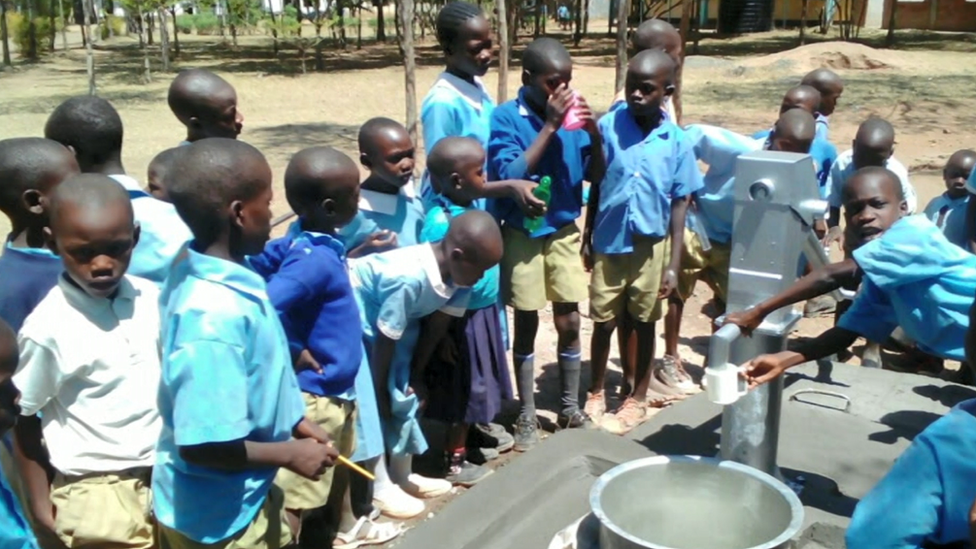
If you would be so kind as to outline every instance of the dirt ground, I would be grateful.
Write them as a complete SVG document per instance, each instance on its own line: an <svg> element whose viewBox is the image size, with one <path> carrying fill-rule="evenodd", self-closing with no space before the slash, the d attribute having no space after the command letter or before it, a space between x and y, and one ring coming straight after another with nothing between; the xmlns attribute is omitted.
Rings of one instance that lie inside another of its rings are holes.
<svg viewBox="0 0 976 549"><path fill-rule="evenodd" d="M767 128L775 119L782 93L806 72L820 66L831 67L844 77L847 87L831 122L831 138L841 151L848 147L858 124L871 114L889 119L898 130L896 157L909 167L919 198L919 209L944 190L940 172L946 158L958 148L976 148L976 97L971 91L976 72L976 35L909 33L899 35L899 49L881 50L858 44L819 42L795 49L795 33L775 32L726 40L704 39L698 54L688 57L683 76L684 123L710 123L747 133ZM245 125L241 138L262 149L275 172L278 191L286 162L295 151L311 145L332 145L355 157L358 126L373 115L404 119L403 68L393 65L399 54L394 45L367 45L361 50L325 51L326 72L302 75L293 50L274 56L267 37L243 37L237 49L220 43L215 38L186 36L175 68L206 67L219 72L237 88ZM141 57L135 39L123 37L100 44L97 53L98 93L114 103L126 124L125 165L132 175L144 179L148 162L157 153L182 141L183 131L166 106L165 93L173 74L155 73L153 83L144 86L140 80ZM20 64L13 71L0 72L0 138L41 135L46 117L61 100L87 91L83 49L58 53L37 64ZM596 109L606 109L614 93L613 42L603 38L590 40L571 50L576 62L573 84ZM537 400L545 418L551 420L558 395L554 331L547 312L537 343ZM702 365L710 322L702 312L712 295L702 284L686 308L680 353L692 368ZM417 84L419 102L440 70L438 53L430 42L420 44ZM815 335L830 324L830 318L801 320L797 336ZM520 83L515 60L509 79L508 97L513 97ZM584 319L583 356L589 357L590 322ZM282 192L276 192L275 213L288 211ZM488 89L497 90L497 71L489 72ZM878 45L882 37L865 33L866 43ZM611 383L619 383L616 366L612 364Z"/></svg>

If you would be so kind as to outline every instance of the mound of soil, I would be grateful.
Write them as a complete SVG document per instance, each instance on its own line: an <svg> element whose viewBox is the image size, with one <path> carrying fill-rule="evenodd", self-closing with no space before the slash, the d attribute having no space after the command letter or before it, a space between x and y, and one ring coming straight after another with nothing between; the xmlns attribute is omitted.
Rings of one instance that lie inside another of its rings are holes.
<svg viewBox="0 0 976 549"><path fill-rule="evenodd" d="M788 66L799 72L804 72L819 68L826 68L842 70L872 70L898 68L900 64L899 53L876 49L860 44L841 42L827 42L808 45L773 54L746 60L741 65L748 68L763 68L774 66L780 68Z"/></svg>

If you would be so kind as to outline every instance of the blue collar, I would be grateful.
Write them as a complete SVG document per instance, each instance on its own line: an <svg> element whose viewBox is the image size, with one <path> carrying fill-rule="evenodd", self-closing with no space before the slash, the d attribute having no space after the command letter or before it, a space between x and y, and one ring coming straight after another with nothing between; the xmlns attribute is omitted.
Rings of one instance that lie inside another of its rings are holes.
<svg viewBox="0 0 976 549"><path fill-rule="evenodd" d="M249 267L245 266L197 252L192 249L193 240L184 249L185 253L178 254L177 262L185 262L188 273L198 278L226 286L237 292L247 294L258 299L266 299L266 285L264 279Z"/></svg>
<svg viewBox="0 0 976 549"><path fill-rule="evenodd" d="M304 239L316 245L324 245L330 248L337 253L344 263L346 259L346 250L342 242L334 236L323 233L303 230L301 224L301 217L290 224L288 228L285 237L291 240L291 247L298 239Z"/></svg>
<svg viewBox="0 0 976 549"><path fill-rule="evenodd" d="M643 142L649 142L657 139L668 140L670 138L674 124L669 120L667 116L663 116L660 121L657 127L653 129L650 133L643 138ZM637 123L635 119L627 107L617 116L624 116L631 127L635 131L643 135L643 131Z"/></svg>
<svg viewBox="0 0 976 549"><path fill-rule="evenodd" d="M5 250L15 253L19 253L32 256L56 259L60 259L59 256L47 248L19 247L13 246L12 242L14 237L11 233L8 237L5 243Z"/></svg>

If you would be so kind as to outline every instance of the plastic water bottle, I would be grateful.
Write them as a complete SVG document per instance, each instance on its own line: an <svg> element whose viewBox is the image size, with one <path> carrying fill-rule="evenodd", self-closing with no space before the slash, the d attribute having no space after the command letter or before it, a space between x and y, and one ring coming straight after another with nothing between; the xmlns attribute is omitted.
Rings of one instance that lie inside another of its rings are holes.
<svg viewBox="0 0 976 549"><path fill-rule="evenodd" d="M543 176L538 185L533 191L534 196L545 203L548 208L551 197L551 178L548 176ZM532 233L540 229L544 226L545 222L544 215L536 218L530 218L526 217L524 221L524 227L528 232Z"/></svg>

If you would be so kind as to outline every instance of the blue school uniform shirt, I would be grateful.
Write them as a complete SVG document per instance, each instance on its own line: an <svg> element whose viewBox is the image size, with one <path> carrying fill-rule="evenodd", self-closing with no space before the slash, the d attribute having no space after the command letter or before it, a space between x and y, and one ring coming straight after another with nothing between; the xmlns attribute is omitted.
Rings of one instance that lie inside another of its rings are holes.
<svg viewBox="0 0 976 549"><path fill-rule="evenodd" d="M619 254L633 252L633 236L664 238L669 234L671 199L687 196L701 189L702 181L689 140L682 129L666 120L645 136L627 108L620 108L607 113L598 123L603 138L607 167L606 175L600 185L599 203L593 231L593 247L596 252L604 254Z"/></svg>
<svg viewBox="0 0 976 549"><path fill-rule="evenodd" d="M885 476L857 505L846 534L846 546L850 549L916 549L935 545L942 546L959 543L966 548L970 548L969 512L976 495L976 400L968 400L961 403L918 435Z"/></svg>
<svg viewBox="0 0 976 549"><path fill-rule="evenodd" d="M452 203L444 195L440 195L435 198L435 206L428 211L421 234L421 241L426 243L439 241L445 239L452 218L461 215L467 211L475 209L473 205L466 208ZM484 275L471 289L468 309L475 310L485 308L497 303L499 291L500 267L496 265L484 273Z"/></svg>
<svg viewBox="0 0 976 549"><path fill-rule="evenodd" d="M814 139L811 145L809 153L813 159L816 167L816 173L821 199L827 200L830 190L828 185L830 178L830 170L836 160L838 154L835 146L818 134ZM769 149L769 138L772 130L765 130L756 133L752 137L756 139L764 139L764 149Z"/></svg>
<svg viewBox="0 0 976 549"><path fill-rule="evenodd" d="M299 387L305 392L324 397L351 397L356 375L363 359L363 346L348 343L362 341L360 316L349 278L344 247L340 241L330 235L306 231L294 236L286 236L268 243L263 253L250 259L251 266L267 280L267 293L278 314L286 334L293 359L307 348L322 368L322 374L307 369L297 373Z"/></svg>
<svg viewBox="0 0 976 549"><path fill-rule="evenodd" d="M965 250L969 251L969 239L965 233L966 212L968 207L969 195L958 198L951 198L944 193L931 201L924 210L924 216L937 225L943 232L948 240ZM939 217L943 217L940 225Z"/></svg>
<svg viewBox="0 0 976 549"><path fill-rule="evenodd" d="M0 468L0 549L38 549L39 546L24 512L3 470ZM9 433L4 436L0 436L0 452L12 454L12 438Z"/></svg>
<svg viewBox="0 0 976 549"><path fill-rule="evenodd" d="M504 103L495 109L491 118L491 134L487 154L489 180L523 179L539 182L543 176L550 176L552 183L552 193L542 227L531 233L532 238L551 234L575 221L580 215L582 206L583 182L591 153L591 143L589 134L582 130L569 131L560 128L551 139L536 167L532 171L528 170L525 154L543 128L545 121L530 109L525 100L525 89L521 88L517 99ZM494 214L509 227L527 233L524 227L525 217L521 209L510 199L494 200Z"/></svg>
<svg viewBox="0 0 976 549"><path fill-rule="evenodd" d="M140 227L140 238L133 252L128 274L148 279L161 287L169 273L174 260L184 245L192 239L192 233L180 217L172 204L159 200L145 192L134 178L124 175L109 176L121 184L128 192L133 205L134 218Z"/></svg>
<svg viewBox="0 0 976 549"><path fill-rule="evenodd" d="M475 138L487 151L490 137L490 118L495 104L480 78L475 78L473 83L467 81L445 71L440 74L423 100L421 108L421 117L425 150L429 153L440 139L453 136ZM434 193L426 172L421 184L421 199L427 205ZM485 202L481 201L477 204L481 209Z"/></svg>
<svg viewBox="0 0 976 549"><path fill-rule="evenodd" d="M387 194L365 189L360 190L359 210L352 222L338 231L337 237L344 245L346 249L350 250L360 245L371 235L381 230L386 230L396 234L398 247L411 246L419 243L425 214L424 204L417 194L411 181L396 194Z"/></svg>
<svg viewBox="0 0 976 549"><path fill-rule="evenodd" d="M907 335L925 352L953 360L964 361L964 339L969 326L969 312L976 294L976 257L948 241L939 229L925 217L913 215L898 220L880 237L866 243L852 253L863 275L861 287L850 308L840 319L838 326L854 332L872 341L885 341L895 327L901 326Z"/></svg>
<svg viewBox="0 0 976 549"><path fill-rule="evenodd" d="M764 149L766 139L757 139L744 136L726 129L708 125L690 125L685 129L693 147L695 157L709 166L703 179L704 188L697 194L698 213L703 222L710 241L724 244L731 243L735 200L734 195L735 173L737 158L743 154Z"/></svg>
<svg viewBox="0 0 976 549"><path fill-rule="evenodd" d="M367 353L371 355L376 338L380 333L397 343L390 369L388 387L392 400L392 418L384 422L385 442L389 452L397 454L421 454L426 451L427 445L418 420L419 404L415 395L407 395L412 359L419 335L421 319L439 310L456 317L463 316L468 306L470 289L454 287L442 278L431 244L421 244L372 255L350 261L350 278L360 307L362 324Z"/></svg>
<svg viewBox="0 0 976 549"><path fill-rule="evenodd" d="M231 471L208 468L183 461L178 447L239 440L268 443L288 441L304 414L304 404L296 380L286 338L261 276L247 267L195 252L190 245L175 265L161 295L162 335L162 375L158 405L163 422L152 481L155 516L160 523L199 543L212 544L230 537L249 525L264 503L278 469L271 467Z"/></svg>
<svg viewBox="0 0 976 549"><path fill-rule="evenodd" d="M19 331L25 319L57 283L63 268L62 259L46 248L23 248L13 247L8 239L0 256L0 278L3 282L0 286L0 318L7 322L15 332Z"/></svg>

